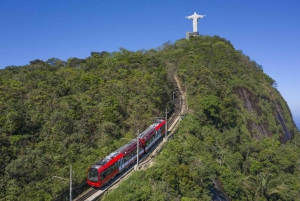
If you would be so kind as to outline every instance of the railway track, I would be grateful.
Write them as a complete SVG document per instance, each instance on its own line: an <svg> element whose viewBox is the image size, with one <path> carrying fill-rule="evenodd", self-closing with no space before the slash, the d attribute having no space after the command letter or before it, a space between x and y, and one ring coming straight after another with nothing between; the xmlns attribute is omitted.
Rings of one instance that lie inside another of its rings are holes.
<svg viewBox="0 0 300 201"><path fill-rule="evenodd" d="M79 201L84 201L93 195L98 191L100 190L98 189L90 188L89 190L85 192L82 196L74 200Z"/></svg>
<svg viewBox="0 0 300 201"><path fill-rule="evenodd" d="M125 172L124 172L120 175L119 175L111 182L107 184L103 187L99 189L90 188L85 192L73 200L75 201L92 201L96 200L102 196L104 194L110 190L116 188L120 182L130 176L130 174L134 168L132 164ZM175 101L174 108L173 112L168 119L168 137L170 137L174 132L169 134L169 133L174 127L181 118L182 114L187 110L185 95L182 95L183 91L180 87L179 80L175 77L176 82L174 82ZM150 163L156 155L160 152L163 147L165 143L164 140L159 140L156 145L149 150L149 152L140 159L140 162L139 167L143 167L147 166L147 163Z"/></svg>

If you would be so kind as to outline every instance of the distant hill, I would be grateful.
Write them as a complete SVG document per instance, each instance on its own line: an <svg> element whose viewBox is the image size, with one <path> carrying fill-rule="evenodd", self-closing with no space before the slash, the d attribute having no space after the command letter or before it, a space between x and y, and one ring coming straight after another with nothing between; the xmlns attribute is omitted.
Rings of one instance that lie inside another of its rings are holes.
<svg viewBox="0 0 300 201"><path fill-rule="evenodd" d="M188 40L182 39L172 43L166 43L158 48L133 52L122 48L117 52L92 52L90 57L84 59L72 58L65 61L55 58L44 61L38 59L25 66L12 66L0 71L0 141L1 145L0 170L0 200L50 200L69 188L68 184L58 180L52 180L52 176L68 177L70 163L74 170L74 186L84 182L86 171L88 167L135 136L136 130L145 128L153 121L153 117L163 116L165 108L172 109L172 102L174 75L178 76L186 92L189 109L180 124L174 138L168 142L151 168L136 172L116 189L106 196L104 200L205 200L218 199L216 193L222 191L232 200L299 200L300 181L299 176L300 137L287 104L276 88L276 82L263 72L263 68L241 51L237 51L229 41L218 36L201 36Z"/></svg>

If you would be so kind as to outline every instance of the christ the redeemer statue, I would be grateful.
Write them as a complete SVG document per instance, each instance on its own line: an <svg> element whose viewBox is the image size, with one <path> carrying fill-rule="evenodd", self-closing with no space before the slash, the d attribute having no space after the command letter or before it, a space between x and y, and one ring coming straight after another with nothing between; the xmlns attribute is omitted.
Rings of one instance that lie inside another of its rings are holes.
<svg viewBox="0 0 300 201"><path fill-rule="evenodd" d="M194 12L194 14L190 16L184 17L186 18L194 20L193 21L193 32L198 32L197 26L199 17L200 19L206 16L204 15L199 15L195 13L197 12Z"/></svg>

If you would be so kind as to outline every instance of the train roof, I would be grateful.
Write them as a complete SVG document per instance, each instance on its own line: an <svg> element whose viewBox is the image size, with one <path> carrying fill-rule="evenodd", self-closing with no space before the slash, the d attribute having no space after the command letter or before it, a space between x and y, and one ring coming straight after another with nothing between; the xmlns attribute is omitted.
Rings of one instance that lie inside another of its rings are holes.
<svg viewBox="0 0 300 201"><path fill-rule="evenodd" d="M144 131L139 135L139 138L141 138L145 137L148 133L154 129L157 131L161 126L162 125L165 123L165 120L157 120L156 122L151 125Z"/></svg>
<svg viewBox="0 0 300 201"><path fill-rule="evenodd" d="M134 147L135 146L136 148L136 141L138 140L134 139L132 140L115 151L120 153L124 152L124 150L128 149L130 147Z"/></svg>

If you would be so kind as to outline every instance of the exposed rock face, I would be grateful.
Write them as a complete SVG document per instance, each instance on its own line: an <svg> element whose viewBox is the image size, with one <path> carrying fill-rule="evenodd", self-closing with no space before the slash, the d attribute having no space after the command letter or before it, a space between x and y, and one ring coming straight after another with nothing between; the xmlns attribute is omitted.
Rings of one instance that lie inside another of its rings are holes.
<svg viewBox="0 0 300 201"><path fill-rule="evenodd" d="M216 179L212 179L213 183L214 183L215 187L211 192L212 196L212 201L231 201L231 200L228 196L225 191L222 183L219 177L214 178Z"/></svg>
<svg viewBox="0 0 300 201"><path fill-rule="evenodd" d="M280 125L282 128L280 134L280 142L285 143L293 137L293 132L288 127L286 123L287 122L284 116L284 112L279 102L274 99L272 92L270 92L270 97L267 97L264 95L255 96L250 90L244 87L238 87L234 89L234 93L238 95L238 96L244 103L244 107L250 112L253 117L260 117L263 115L262 111L263 111L259 104L260 101L263 100L274 105L274 109L273 114L275 116L276 126ZM266 136L269 137L273 135L272 130L271 132L270 126L267 120L261 121L262 122L257 121L256 123L253 119L247 119L247 128L251 134L252 137L259 140ZM285 115L291 115L290 111ZM293 123L295 126L294 122Z"/></svg>

